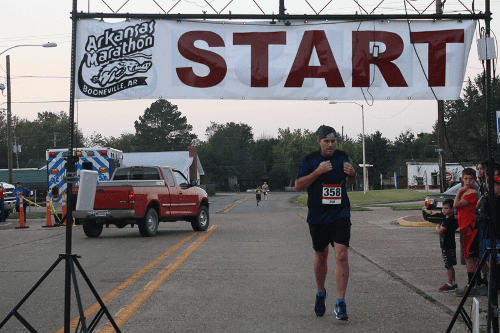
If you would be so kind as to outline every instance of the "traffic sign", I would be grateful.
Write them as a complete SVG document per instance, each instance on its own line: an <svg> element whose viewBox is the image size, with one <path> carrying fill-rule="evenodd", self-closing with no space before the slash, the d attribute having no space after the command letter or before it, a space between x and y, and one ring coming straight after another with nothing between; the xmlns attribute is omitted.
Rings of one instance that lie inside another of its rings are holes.
<svg viewBox="0 0 500 333"><path fill-rule="evenodd" d="M446 172L446 182L450 182L452 179L452 174L450 172Z"/></svg>
<svg viewBox="0 0 500 333"><path fill-rule="evenodd" d="M438 148L434 150L436 151L434 152L444 152L444 149L440 148Z"/></svg>

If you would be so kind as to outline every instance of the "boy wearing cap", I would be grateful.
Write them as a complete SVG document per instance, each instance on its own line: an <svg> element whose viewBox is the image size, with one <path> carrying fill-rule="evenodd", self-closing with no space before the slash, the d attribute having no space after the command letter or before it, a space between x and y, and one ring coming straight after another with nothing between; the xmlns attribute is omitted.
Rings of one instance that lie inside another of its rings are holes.
<svg viewBox="0 0 500 333"><path fill-rule="evenodd" d="M348 252L351 225L350 216L350 204L345 181L354 182L356 177L355 170L348 162L348 156L344 151L336 150L337 137L336 132L332 127L323 125L318 128L318 142L320 146L320 150L309 154L302 159L296 179L295 186L297 192L307 188L308 196L308 213L307 220L315 253L314 270L318 291L316 296L315 309L316 316L323 316L326 310L325 302L328 294L324 286L328 269L327 262L330 244L334 247L336 256L335 276L338 298L334 313L338 320L348 320L345 299L346 289L349 275Z"/></svg>

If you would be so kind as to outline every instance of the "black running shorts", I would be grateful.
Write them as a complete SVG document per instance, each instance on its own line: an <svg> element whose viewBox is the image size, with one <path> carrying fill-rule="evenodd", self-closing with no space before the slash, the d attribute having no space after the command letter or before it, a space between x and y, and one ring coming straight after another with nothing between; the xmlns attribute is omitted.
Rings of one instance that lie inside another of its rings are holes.
<svg viewBox="0 0 500 333"><path fill-rule="evenodd" d="M312 240L313 245L313 249L317 252L323 252L330 243L333 247L335 243L345 245L349 247L350 236L351 222L349 217L345 217L337 220L331 223L325 224L317 224L309 223L309 228Z"/></svg>
<svg viewBox="0 0 500 333"><path fill-rule="evenodd" d="M456 249L452 248L454 249L442 249L442 255L445 267L445 268L449 268L454 266L457 265L456 250Z"/></svg>

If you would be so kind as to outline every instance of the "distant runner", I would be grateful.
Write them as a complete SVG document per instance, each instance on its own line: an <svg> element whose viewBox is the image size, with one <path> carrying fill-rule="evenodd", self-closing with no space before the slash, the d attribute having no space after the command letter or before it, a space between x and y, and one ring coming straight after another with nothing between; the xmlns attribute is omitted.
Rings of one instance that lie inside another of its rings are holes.
<svg viewBox="0 0 500 333"><path fill-rule="evenodd" d="M267 194L269 193L267 193L269 190L269 184L268 186L267 182L263 182L265 183L262 186L262 192L263 190L265 200L267 201Z"/></svg>
<svg viewBox="0 0 500 333"><path fill-rule="evenodd" d="M254 192L256 195L257 206L258 206L260 201L261 201L261 196L262 190L260 186L258 186L258 187Z"/></svg>

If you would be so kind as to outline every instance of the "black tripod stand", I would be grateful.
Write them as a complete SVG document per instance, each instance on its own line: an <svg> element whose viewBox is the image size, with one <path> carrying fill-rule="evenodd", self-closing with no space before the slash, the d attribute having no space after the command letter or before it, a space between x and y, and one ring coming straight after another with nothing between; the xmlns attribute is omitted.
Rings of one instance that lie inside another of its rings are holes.
<svg viewBox="0 0 500 333"><path fill-rule="evenodd" d="M67 253L58 255L60 256L23 298L6 317L0 324L0 331L13 315L32 333L38 332L18 311L24 303L43 282L57 266L60 262L65 261L65 276L66 280L65 287L65 314L64 333L70 332L70 303L71 281L72 279L80 317L75 332L82 332L87 333L93 331L104 314L106 315L116 332L120 331L113 318L102 301L82 267L78 260L76 254ZM75 265L95 297L101 307L89 325L87 325L81 300L76 274ZM71 223L66 223L66 243L71 242L71 233L72 227ZM68 219L66 214L61 221L63 222Z"/></svg>
<svg viewBox="0 0 500 333"><path fill-rule="evenodd" d="M500 251L495 248L488 248L483 256L473 277L470 282L465 294L457 309L449 326L446 332L450 333L459 315L460 315L471 333L473 329L471 318L464 309L464 305L475 283L480 276L481 272L481 269L487 261L488 255L490 255L490 261L489 272L490 280L488 286L488 295L487 318L487 332L490 332L490 328L493 327L493 332L498 333L499 331L498 308L498 298L496 281L495 276L497 264L496 259L497 255ZM491 244L495 244L495 240L492 240Z"/></svg>
<svg viewBox="0 0 500 333"><path fill-rule="evenodd" d="M67 212L61 222L66 221L66 252L60 256L49 269L0 324L0 330L13 315L31 332L38 332L19 314L18 310L36 289L61 261L65 260L65 297L64 320L64 333L70 333L70 328L71 283L73 281L80 317L77 330L81 327L81 332L92 332L105 313L116 332L120 331L77 259L77 255L72 253L71 245L72 239L72 226L70 221L72 221L73 204L73 184L77 178L75 160L77 157L73 156L74 140L75 131L74 112L75 88L76 43L77 21L77 0L72 0L72 42L70 104L69 113L69 138L68 153L66 165L66 179L68 197L67 204ZM91 322L87 328L87 326L81 301L80 294L76 277L75 265L77 266L81 274L97 300L101 308Z"/></svg>

